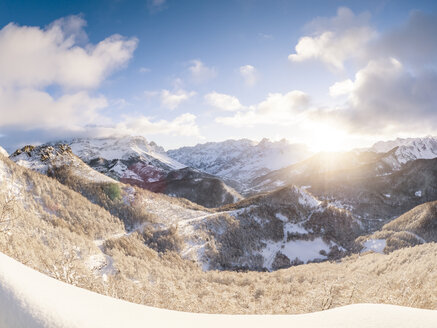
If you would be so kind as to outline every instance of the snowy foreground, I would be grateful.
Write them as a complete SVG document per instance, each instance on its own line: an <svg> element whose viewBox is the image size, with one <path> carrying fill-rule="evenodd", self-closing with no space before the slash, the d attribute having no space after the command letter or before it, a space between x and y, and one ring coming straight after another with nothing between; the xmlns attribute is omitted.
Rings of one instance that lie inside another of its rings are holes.
<svg viewBox="0 0 437 328"><path fill-rule="evenodd" d="M356 327L382 327L386 328L419 327L423 328L436 327L437 319L437 311L425 310L387 305L361 304L349 306L321 312L299 315L267 315L263 316L255 315L221 315L195 314L159 309L130 303L98 294L63 283L39 273L0 253L0 328L21 327L25 328L48 327L73 327L77 328L120 327L203 327L297 327L301 328L312 327Z"/></svg>

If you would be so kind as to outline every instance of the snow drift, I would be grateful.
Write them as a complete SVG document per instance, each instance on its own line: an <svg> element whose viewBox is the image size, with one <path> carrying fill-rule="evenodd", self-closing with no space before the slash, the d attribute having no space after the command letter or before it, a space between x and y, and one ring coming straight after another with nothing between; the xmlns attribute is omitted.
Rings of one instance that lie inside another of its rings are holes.
<svg viewBox="0 0 437 328"><path fill-rule="evenodd" d="M171 327L235 327L249 326L253 328L271 326L304 327L357 327L383 327L387 328L418 327L425 328L434 327L437 320L437 311L417 309L388 305L362 304L347 306L326 311L300 315L217 315L186 313L154 308L130 303L98 294L63 283L35 271L1 253L0 254L0 328L37 328L48 327L53 328L144 327L148 326Z"/></svg>

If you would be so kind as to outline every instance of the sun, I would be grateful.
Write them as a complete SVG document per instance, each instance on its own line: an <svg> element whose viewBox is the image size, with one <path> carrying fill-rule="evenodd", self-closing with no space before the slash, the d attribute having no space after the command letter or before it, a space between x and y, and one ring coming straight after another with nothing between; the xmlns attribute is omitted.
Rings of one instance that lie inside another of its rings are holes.
<svg viewBox="0 0 437 328"><path fill-rule="evenodd" d="M315 152L337 152L346 151L353 148L353 137L344 130L337 127L332 126L324 124L314 124L314 126L308 134L307 143L310 149Z"/></svg>

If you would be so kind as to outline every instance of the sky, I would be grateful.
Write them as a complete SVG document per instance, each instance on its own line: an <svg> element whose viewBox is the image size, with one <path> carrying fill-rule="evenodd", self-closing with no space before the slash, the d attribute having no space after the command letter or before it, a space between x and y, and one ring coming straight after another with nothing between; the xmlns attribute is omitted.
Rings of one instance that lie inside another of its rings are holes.
<svg viewBox="0 0 437 328"><path fill-rule="evenodd" d="M314 1L256 0L197 0L15 1L0 1L0 145L11 151L19 146L75 137L103 137L115 135L141 135L169 149L211 141L242 138L279 140L284 138L293 143L304 143L314 150L342 150L369 146L375 141L437 134L437 2L390 0L347 1L327 0Z"/></svg>

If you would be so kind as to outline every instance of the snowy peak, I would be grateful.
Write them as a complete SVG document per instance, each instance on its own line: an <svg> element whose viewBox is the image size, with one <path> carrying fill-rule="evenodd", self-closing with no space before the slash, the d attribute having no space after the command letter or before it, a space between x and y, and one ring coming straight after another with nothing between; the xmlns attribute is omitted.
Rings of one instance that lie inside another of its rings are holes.
<svg viewBox="0 0 437 328"><path fill-rule="evenodd" d="M395 169L399 169L404 164L417 159L432 159L437 157L437 137L430 136L423 138L413 138L401 139L399 138L393 141L379 142L372 146L371 150L377 152L389 152L384 161L391 165Z"/></svg>
<svg viewBox="0 0 437 328"><path fill-rule="evenodd" d="M7 151L3 148L0 146L0 154L6 157L9 157L9 155Z"/></svg>
<svg viewBox="0 0 437 328"><path fill-rule="evenodd" d="M36 146L28 145L14 152L9 158L21 166L43 174L48 174L50 169L57 168L64 166L68 166L72 171L76 175L94 182L115 182L114 180L101 174L94 170L84 163L76 156L72 152L71 148L65 144L57 143L59 144Z"/></svg>
<svg viewBox="0 0 437 328"><path fill-rule="evenodd" d="M226 179L238 181L241 183L246 183L256 177L292 164L304 159L311 155L306 146L298 144L291 144L285 140L275 142L265 139L258 143L247 139L229 140L221 142L211 142L203 144L199 144L193 147L186 147L166 152L169 156L182 163L205 172L219 176Z"/></svg>
<svg viewBox="0 0 437 328"><path fill-rule="evenodd" d="M160 162L168 169L180 169L186 166L168 157L165 153L164 149L153 142L148 143L146 139L138 136L136 137L127 136L127 137L90 138L84 138L74 139L67 142L74 153L86 162L99 158L102 158L109 161L116 160L128 160L134 158L141 158L147 160L147 161L156 160Z"/></svg>

